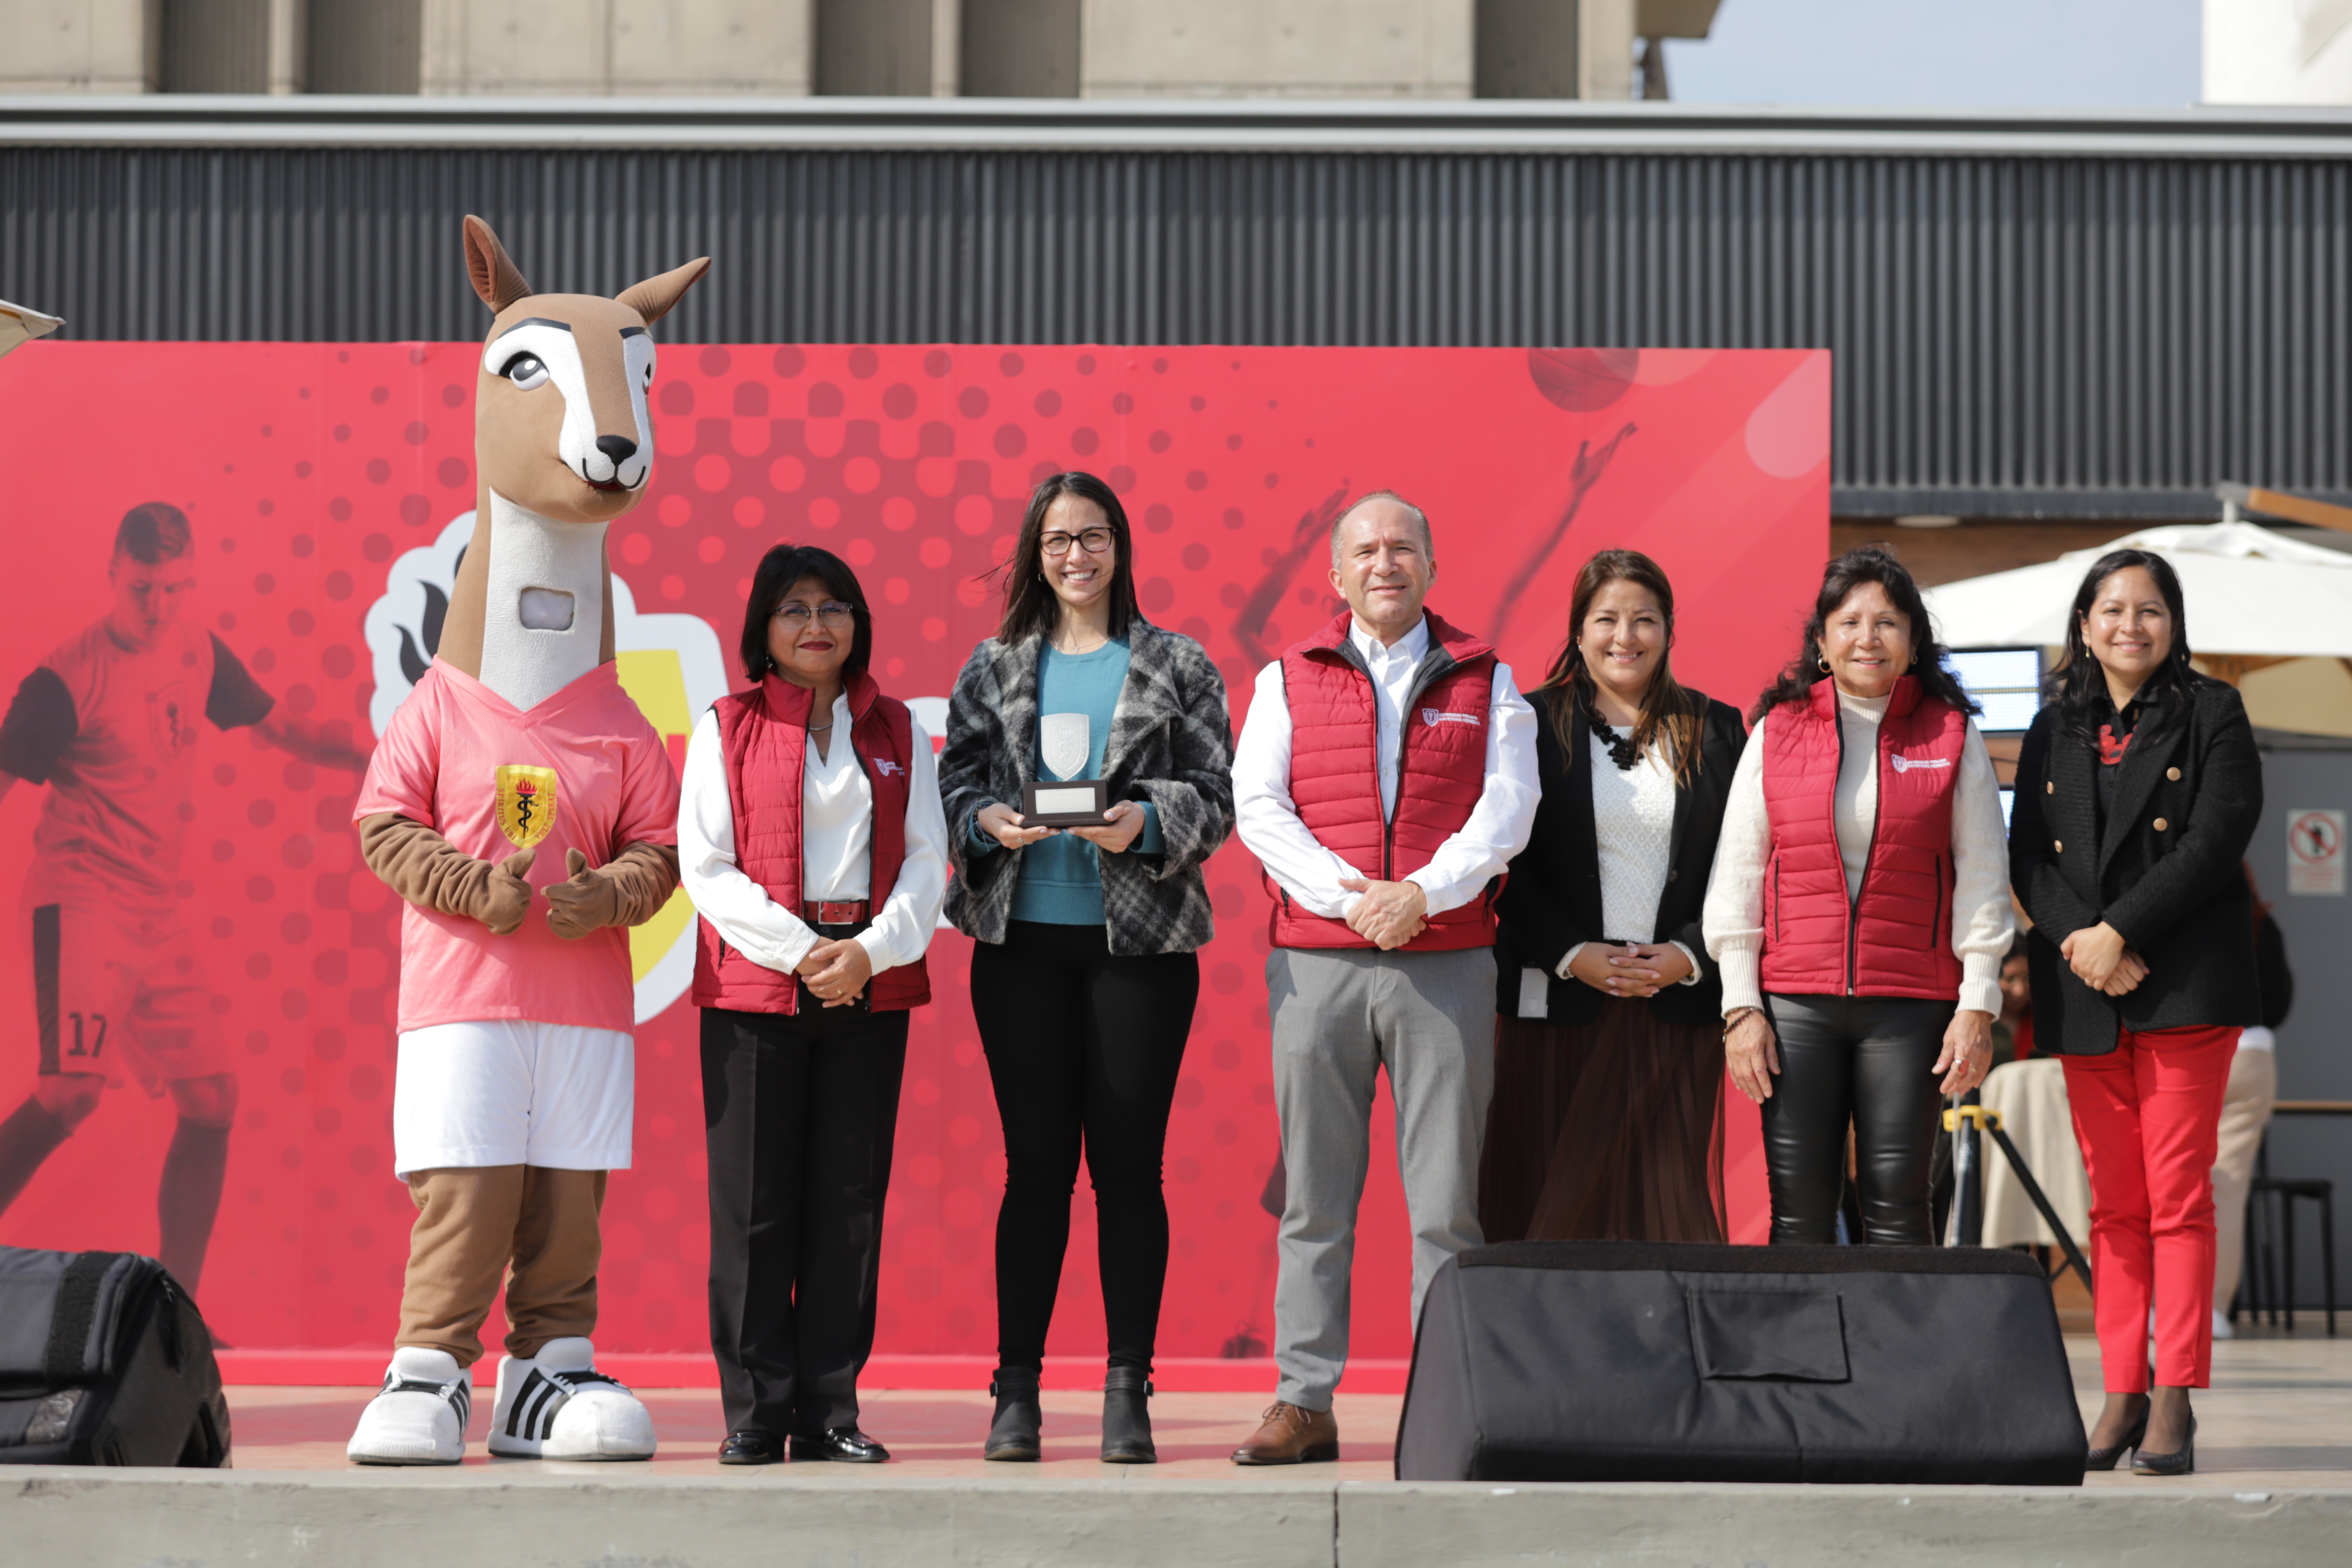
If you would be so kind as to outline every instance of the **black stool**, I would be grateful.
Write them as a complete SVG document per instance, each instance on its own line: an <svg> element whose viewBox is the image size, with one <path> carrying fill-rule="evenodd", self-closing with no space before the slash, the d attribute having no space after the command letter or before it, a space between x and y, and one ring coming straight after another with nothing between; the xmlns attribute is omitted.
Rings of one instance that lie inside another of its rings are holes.
<svg viewBox="0 0 2352 1568"><path fill-rule="evenodd" d="M2307 1199L2317 1205L2322 1254L2324 1297L2328 1335L2335 1336L2336 1310L2333 1248L2332 1183L2326 1179L2272 1178L2267 1173L2267 1136L2258 1154L2257 1173L2250 1184L2247 1205L2246 1266L2242 1272L2241 1299L2258 1320L2266 1310L2273 1326L2279 1324L2283 1309L2286 1329L2293 1330L2296 1276L2294 1236L2295 1200ZM2284 1291L2273 1267L2274 1261L2284 1264ZM2273 1215L2278 1219L2273 1241Z"/></svg>

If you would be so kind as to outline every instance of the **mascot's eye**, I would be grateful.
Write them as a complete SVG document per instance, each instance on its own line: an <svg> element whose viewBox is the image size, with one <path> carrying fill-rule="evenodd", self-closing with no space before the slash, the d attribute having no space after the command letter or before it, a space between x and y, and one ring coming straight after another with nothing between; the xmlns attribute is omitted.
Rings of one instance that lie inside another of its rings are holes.
<svg viewBox="0 0 2352 1568"><path fill-rule="evenodd" d="M538 356L526 353L518 355L505 365L499 374L511 381L521 390L532 390L545 384L549 378L548 367Z"/></svg>

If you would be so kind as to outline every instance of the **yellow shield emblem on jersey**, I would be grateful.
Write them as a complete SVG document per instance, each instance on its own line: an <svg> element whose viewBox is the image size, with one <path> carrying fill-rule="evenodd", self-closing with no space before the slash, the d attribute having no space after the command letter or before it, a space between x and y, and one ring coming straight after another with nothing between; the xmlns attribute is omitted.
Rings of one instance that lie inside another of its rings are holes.
<svg viewBox="0 0 2352 1568"><path fill-rule="evenodd" d="M552 768L512 763L495 769L497 822L504 836L520 849L534 847L547 837L555 821L558 799L558 778Z"/></svg>

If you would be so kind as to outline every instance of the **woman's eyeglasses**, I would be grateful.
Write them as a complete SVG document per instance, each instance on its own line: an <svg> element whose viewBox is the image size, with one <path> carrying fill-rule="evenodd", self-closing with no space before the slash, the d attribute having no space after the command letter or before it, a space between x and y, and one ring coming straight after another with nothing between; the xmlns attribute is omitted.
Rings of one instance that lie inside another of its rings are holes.
<svg viewBox="0 0 2352 1568"><path fill-rule="evenodd" d="M771 618L795 631L806 627L811 621L812 610L805 603L791 602L779 606ZM827 601L815 607L814 614L826 623L835 625L854 622L856 611L852 605L835 601Z"/></svg>
<svg viewBox="0 0 2352 1568"><path fill-rule="evenodd" d="M1074 542L1089 554L1101 554L1110 550L1114 542L1114 533L1107 528L1089 528L1075 535L1058 531L1044 533L1040 539L1041 550L1045 556L1059 558L1068 553Z"/></svg>

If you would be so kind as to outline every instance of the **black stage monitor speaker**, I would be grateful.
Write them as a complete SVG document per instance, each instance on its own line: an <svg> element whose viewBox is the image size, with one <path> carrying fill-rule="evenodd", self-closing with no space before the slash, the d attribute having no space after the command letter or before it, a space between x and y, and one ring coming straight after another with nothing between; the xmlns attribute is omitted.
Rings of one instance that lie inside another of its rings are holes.
<svg viewBox="0 0 2352 1568"><path fill-rule="evenodd" d="M0 1247L0 1463L221 1467L229 1461L230 1417L209 1333L195 1306L155 1260L128 1253L40 1251Z"/></svg>
<svg viewBox="0 0 2352 1568"><path fill-rule="evenodd" d="M2080 1485L2087 1448L2048 1280L2031 1257L2001 1250L1852 1247L1548 1242L1499 1245L1465 1252L1440 1270L1426 1295L1395 1452L1398 1479Z"/></svg>

